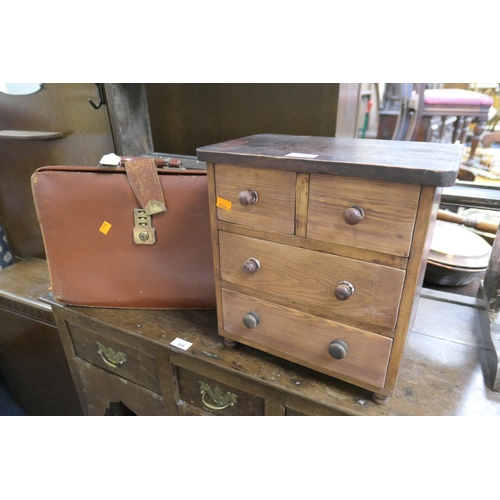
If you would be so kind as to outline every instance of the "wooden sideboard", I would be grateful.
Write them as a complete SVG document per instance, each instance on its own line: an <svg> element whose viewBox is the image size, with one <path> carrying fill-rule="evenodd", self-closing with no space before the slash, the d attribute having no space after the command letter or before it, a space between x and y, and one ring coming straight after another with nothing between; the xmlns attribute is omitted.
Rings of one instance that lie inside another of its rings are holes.
<svg viewBox="0 0 500 500"><path fill-rule="evenodd" d="M53 311L73 377L85 415L208 415L244 416L272 415L279 416L324 415L328 416L441 415L500 415L500 394L488 389L488 359L491 352L487 337L482 335L479 326L487 317L487 312L476 308L421 298L415 325L409 337L395 393L386 405L379 405L370 400L370 391L366 390L241 344L232 349L227 349L217 331L216 310L122 310L63 306L52 301ZM193 344L187 349L170 345L176 339Z"/></svg>

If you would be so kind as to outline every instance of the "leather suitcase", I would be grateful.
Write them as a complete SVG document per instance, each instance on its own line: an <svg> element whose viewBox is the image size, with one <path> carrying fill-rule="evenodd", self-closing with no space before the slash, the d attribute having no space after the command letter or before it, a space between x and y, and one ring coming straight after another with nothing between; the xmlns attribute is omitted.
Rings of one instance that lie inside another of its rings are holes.
<svg viewBox="0 0 500 500"><path fill-rule="evenodd" d="M179 160L164 161L159 158L136 158L121 158L120 164L114 167L99 166L93 167L47 166L36 170L31 179L33 196L44 243L54 299L65 304L95 307L160 309L165 308L215 308L215 289L212 255L206 170L169 168Z"/></svg>

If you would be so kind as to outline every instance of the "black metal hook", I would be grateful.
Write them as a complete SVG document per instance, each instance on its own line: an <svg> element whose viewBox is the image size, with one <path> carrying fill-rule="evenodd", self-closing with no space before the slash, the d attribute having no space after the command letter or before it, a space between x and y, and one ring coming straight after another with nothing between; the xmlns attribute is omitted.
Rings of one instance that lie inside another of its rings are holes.
<svg viewBox="0 0 500 500"><path fill-rule="evenodd" d="M88 100L90 104L91 104L94 109L99 109L103 104L107 104L105 102L104 94L102 89L102 85L98 83L95 83L99 96L99 100L97 104L95 104L89 97Z"/></svg>

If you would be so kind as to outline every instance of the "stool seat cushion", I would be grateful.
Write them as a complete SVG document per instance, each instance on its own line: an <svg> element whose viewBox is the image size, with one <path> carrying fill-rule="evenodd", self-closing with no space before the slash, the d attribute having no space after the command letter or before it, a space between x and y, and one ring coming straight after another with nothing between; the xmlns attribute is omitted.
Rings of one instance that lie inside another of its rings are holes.
<svg viewBox="0 0 500 500"><path fill-rule="evenodd" d="M468 106L492 106L494 101L492 97L482 93L464 90L465 89L426 89L424 92L424 104L429 105Z"/></svg>

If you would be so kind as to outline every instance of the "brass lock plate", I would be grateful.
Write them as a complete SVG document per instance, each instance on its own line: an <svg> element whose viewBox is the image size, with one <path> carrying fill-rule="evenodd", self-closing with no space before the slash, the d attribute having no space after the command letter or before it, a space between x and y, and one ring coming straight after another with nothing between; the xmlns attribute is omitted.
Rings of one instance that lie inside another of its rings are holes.
<svg viewBox="0 0 500 500"><path fill-rule="evenodd" d="M133 239L134 243L142 245L152 245L156 243L155 229L152 225L152 215L147 215L145 210L141 208L134 208L134 218Z"/></svg>

